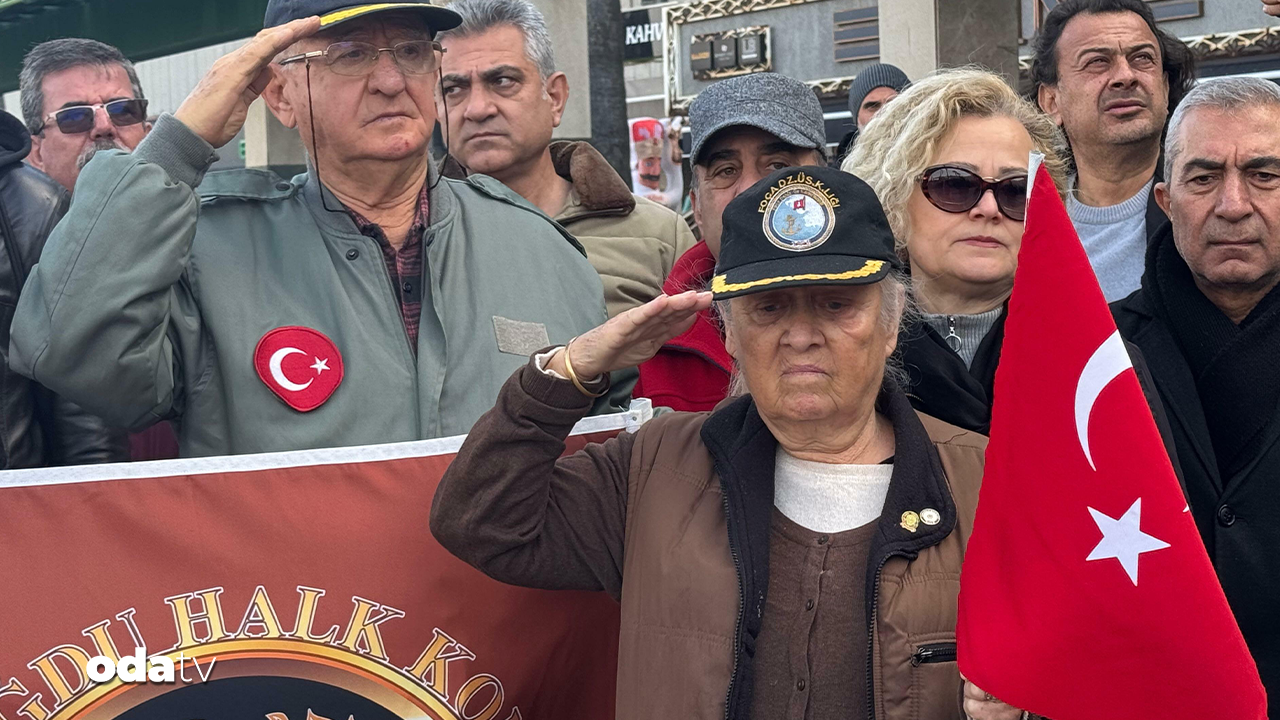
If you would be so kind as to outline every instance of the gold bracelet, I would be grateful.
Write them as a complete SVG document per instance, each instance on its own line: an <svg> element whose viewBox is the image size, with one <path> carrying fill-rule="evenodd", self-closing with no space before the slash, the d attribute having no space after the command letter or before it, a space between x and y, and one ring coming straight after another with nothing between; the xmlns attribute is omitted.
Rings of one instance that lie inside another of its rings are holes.
<svg viewBox="0 0 1280 720"><path fill-rule="evenodd" d="M588 397L595 398L601 397L607 390L595 393L588 390L579 379L572 366L570 359L570 348L573 341L577 339L576 336L566 344L564 351L564 363L567 375L576 388L584 395Z"/></svg>

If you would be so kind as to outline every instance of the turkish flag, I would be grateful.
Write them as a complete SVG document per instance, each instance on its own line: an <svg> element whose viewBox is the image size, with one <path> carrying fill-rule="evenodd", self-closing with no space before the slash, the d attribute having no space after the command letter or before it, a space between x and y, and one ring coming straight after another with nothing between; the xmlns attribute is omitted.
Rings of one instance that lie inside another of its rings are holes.
<svg viewBox="0 0 1280 720"><path fill-rule="evenodd" d="M978 686L1006 703L1055 720L1266 718L1266 700L1259 676L1219 585L1129 359L1083 249L1047 172L1041 167L1035 174L995 386L991 431L979 504L962 572L957 633L960 671Z"/></svg>

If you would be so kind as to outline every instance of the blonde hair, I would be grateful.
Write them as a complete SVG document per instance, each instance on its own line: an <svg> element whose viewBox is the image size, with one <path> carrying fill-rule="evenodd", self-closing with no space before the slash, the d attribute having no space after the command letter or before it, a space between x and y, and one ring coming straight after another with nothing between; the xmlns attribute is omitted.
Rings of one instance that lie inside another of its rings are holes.
<svg viewBox="0 0 1280 720"><path fill-rule="evenodd" d="M1066 145L1060 130L1051 119L1019 96L1000 76L976 67L939 70L919 80L885 106L861 132L841 169L861 178L870 185L880 199L895 237L899 253L905 257L906 240L909 235L908 201L923 171L930 165L938 146L961 118L1007 116L1017 121L1026 129L1036 150L1044 155L1044 164L1063 198L1067 189Z"/></svg>

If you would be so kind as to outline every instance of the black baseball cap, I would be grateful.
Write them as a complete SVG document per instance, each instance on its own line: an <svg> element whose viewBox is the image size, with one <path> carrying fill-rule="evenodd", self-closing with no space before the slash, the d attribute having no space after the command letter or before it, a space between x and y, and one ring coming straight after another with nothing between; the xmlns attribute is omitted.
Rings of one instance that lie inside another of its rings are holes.
<svg viewBox="0 0 1280 720"><path fill-rule="evenodd" d="M809 166L779 169L732 200L724 209L721 251L711 288L716 300L782 288L809 285L851 285L876 283L902 264L894 247L894 238L881 205L873 190L858 177L834 168Z"/></svg>
<svg viewBox="0 0 1280 720"><path fill-rule="evenodd" d="M455 11L426 2L402 2L362 3L349 0L268 0L263 26L267 28L282 25L297 19L313 16L321 17L321 29L327 29L348 21L380 12L395 11L413 11L421 13L426 21L433 37L437 33L458 27L463 20Z"/></svg>

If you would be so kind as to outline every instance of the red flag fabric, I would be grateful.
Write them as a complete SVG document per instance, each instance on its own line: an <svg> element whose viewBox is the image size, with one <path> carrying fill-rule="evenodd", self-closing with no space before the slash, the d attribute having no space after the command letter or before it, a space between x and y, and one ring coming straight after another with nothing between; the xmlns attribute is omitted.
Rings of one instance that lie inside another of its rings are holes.
<svg viewBox="0 0 1280 720"><path fill-rule="evenodd" d="M0 473L0 719L17 720L400 720L515 720L541 718L588 720L613 717L619 607L604 593L538 591L496 583L452 556L433 539L427 523L437 483L462 442L460 437L382 446ZM569 453L617 434L632 414L587 418L567 443ZM141 658L142 679L123 673L130 655ZM166 660L175 667L171 678L150 674ZM109 668L95 657L110 659L119 676L102 676Z"/></svg>
<svg viewBox="0 0 1280 720"><path fill-rule="evenodd" d="M1260 679L1207 556L1126 351L1076 233L1045 169L1039 168L1033 185L997 375L985 476L962 573L957 634L960 671L983 690L1011 705L1057 720L1266 718L1266 700Z"/></svg>

